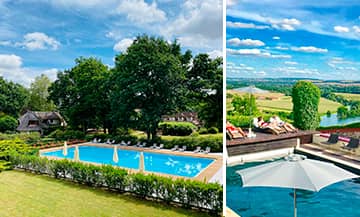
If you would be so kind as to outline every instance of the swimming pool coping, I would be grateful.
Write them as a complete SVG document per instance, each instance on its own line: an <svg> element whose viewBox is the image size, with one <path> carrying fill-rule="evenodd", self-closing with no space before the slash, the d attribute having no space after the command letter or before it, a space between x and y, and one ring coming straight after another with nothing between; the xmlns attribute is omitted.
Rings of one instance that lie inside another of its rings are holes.
<svg viewBox="0 0 360 217"><path fill-rule="evenodd" d="M222 165L223 158L221 155L211 154L198 153L188 152L172 151L168 149L154 149L146 147L142 148L133 146L120 146L119 144L118 149L139 151L156 153L159 154L169 154L179 156L186 156L191 157L212 159L214 160L194 177L188 177L173 175L157 172L151 172L143 171L144 174L153 174L158 175L164 177L168 177L178 179L187 179L201 181L205 182L209 182L213 176L215 176L217 172L221 169ZM102 143L97 143L87 142L85 143L76 144L72 145L68 145L68 149L69 148L77 146L90 146L106 148L114 148L114 145ZM49 159L61 160L65 158L50 156L43 156L40 154L47 152L61 150L63 149L63 145L59 147L55 147L39 150L39 156ZM132 169L124 167L120 167L112 165L112 166L126 170L130 173L139 173L139 169ZM85 161L81 161L82 163L96 165L100 166L104 164L92 162ZM66 159L72 161L74 159Z"/></svg>

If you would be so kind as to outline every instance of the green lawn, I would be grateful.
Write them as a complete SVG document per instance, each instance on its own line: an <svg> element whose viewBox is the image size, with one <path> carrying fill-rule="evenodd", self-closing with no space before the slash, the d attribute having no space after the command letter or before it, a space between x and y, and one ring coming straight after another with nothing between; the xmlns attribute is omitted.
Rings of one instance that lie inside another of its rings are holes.
<svg viewBox="0 0 360 217"><path fill-rule="evenodd" d="M62 216L71 217L83 217L88 216L95 217L99 216L104 217L113 217L117 216L126 217L131 217L135 216L142 217L180 217L191 216L198 217L210 215L193 211L177 208L154 202L146 201L130 196L113 193L76 184L43 176L17 171L6 171L0 173L0 217L20 217L24 216L31 217L39 217L46 216L58 217Z"/></svg>

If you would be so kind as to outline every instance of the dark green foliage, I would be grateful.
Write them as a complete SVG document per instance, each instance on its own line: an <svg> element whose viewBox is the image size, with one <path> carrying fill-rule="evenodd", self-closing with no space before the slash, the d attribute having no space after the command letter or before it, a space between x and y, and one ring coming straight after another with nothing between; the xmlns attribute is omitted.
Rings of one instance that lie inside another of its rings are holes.
<svg viewBox="0 0 360 217"><path fill-rule="evenodd" d="M292 93L293 110L294 116L294 125L298 128L304 130L314 130L318 127L320 122L320 118L318 112L318 108L320 100L320 89L311 82L303 81L299 81L294 85Z"/></svg>
<svg viewBox="0 0 360 217"><path fill-rule="evenodd" d="M49 138L53 138L58 141L61 140L61 141L64 140L81 139L85 139L85 135L82 131L76 130L67 130L57 129L48 135Z"/></svg>
<svg viewBox="0 0 360 217"><path fill-rule="evenodd" d="M206 131L210 134L215 134L219 133L219 129L218 129L215 127L211 127Z"/></svg>
<svg viewBox="0 0 360 217"><path fill-rule="evenodd" d="M181 101L183 86L183 82L185 78L185 67L182 61L184 56L180 52L180 46L175 42L169 43L160 38L149 37L145 35L136 38L133 43L126 52L116 56L115 66L112 79L111 78L113 89L111 93L111 99L113 115L113 122L119 127L127 128L131 127L145 131L147 134L148 139L155 139L158 125L161 120L161 116L175 111Z"/></svg>
<svg viewBox="0 0 360 217"><path fill-rule="evenodd" d="M14 118L10 116L6 115L1 117L0 118L0 132L4 132L8 131L12 132L15 131L18 124L17 120Z"/></svg>
<svg viewBox="0 0 360 217"><path fill-rule="evenodd" d="M187 122L163 122L159 124L159 128L162 132L163 135L182 136L187 136L191 134L197 128L194 124Z"/></svg>
<svg viewBox="0 0 360 217"><path fill-rule="evenodd" d="M223 89L223 84L222 58L211 59L207 54L198 54L193 60L193 65L191 70L187 71L186 78L186 85L188 93L185 95L193 106L198 113L200 119L205 122L205 127L216 127L222 131L222 123Z"/></svg>
<svg viewBox="0 0 360 217"><path fill-rule="evenodd" d="M326 117L330 117L331 115L331 111L327 111L326 115L328 116Z"/></svg>
<svg viewBox="0 0 360 217"><path fill-rule="evenodd" d="M190 136L178 138L166 139L160 141L164 144L165 148L169 148L169 149L177 145L180 147L185 146L187 146L187 150L195 150L197 146L200 146L204 150L207 146L211 148L211 152L222 152L222 134L214 134L216 135L198 136Z"/></svg>
<svg viewBox="0 0 360 217"><path fill-rule="evenodd" d="M57 80L50 86L49 91L50 94L49 99L53 101L60 111L66 118L68 123L72 128L81 130L85 133L88 128L96 128L98 127L109 128L109 122L110 102L108 97L110 89L108 83L109 75L110 73L107 67L99 60L91 57L89 58L82 58L82 57L75 60L76 65L72 68L63 72L59 72L57 76Z"/></svg>
<svg viewBox="0 0 360 217"><path fill-rule="evenodd" d="M186 207L196 207L208 210L216 215L220 213L222 209L223 195L223 190L221 185L213 183L207 183L191 180L185 180L179 179L173 180L170 178L153 175L147 175L139 173L135 173L129 174L126 170L113 167L109 165L105 166L97 166L65 160L49 160L45 158L40 158L36 156L32 156L13 154L10 157L11 164L16 168L43 174L47 174L56 178L68 179L78 183L85 184L89 186L101 187L121 192L130 192L142 198L151 198L171 203L176 203Z"/></svg>
<svg viewBox="0 0 360 217"><path fill-rule="evenodd" d="M338 108L337 111L337 117L341 119L347 118L348 110L349 109L345 106L342 106Z"/></svg>
<svg viewBox="0 0 360 217"><path fill-rule="evenodd" d="M14 117L17 117L24 108L24 105L26 105L28 100L28 92L22 85L11 82L9 82L5 81L0 75L0 112L10 115Z"/></svg>

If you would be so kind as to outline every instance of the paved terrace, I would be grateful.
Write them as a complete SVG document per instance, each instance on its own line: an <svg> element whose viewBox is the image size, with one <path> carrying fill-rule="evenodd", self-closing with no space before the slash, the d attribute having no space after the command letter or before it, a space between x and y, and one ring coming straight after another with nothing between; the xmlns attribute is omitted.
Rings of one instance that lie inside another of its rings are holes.
<svg viewBox="0 0 360 217"><path fill-rule="evenodd" d="M315 131L300 131L296 133L286 133L278 135L274 135L266 133L261 133L257 132L256 137L252 138L245 138L229 140L226 141L227 151L229 157L238 155L264 151L271 150L287 148L292 148L296 147L299 143L301 144L312 143L312 135L319 132Z"/></svg>
<svg viewBox="0 0 360 217"><path fill-rule="evenodd" d="M218 171L222 170L222 165L223 159L222 154L216 153L211 153L207 154L201 153L196 153L188 151L182 152L177 151L173 151L166 149L159 149L143 148L132 146L118 146L118 149L151 152L163 154L168 154L182 156L187 156L201 158L206 158L215 159L212 163L194 178L190 178L165 174L161 173L147 172L143 172L146 174L154 174L166 177L174 178L189 179L208 182L214 182L214 180L218 181L223 179L219 175ZM113 148L115 146L101 143L97 144L89 142L88 143L76 144L79 146L92 146L109 148ZM63 149L63 146L58 147L40 150L40 153L45 152L58 150ZM139 171L134 169L124 168L120 168L125 169L131 173L136 173ZM64 159L50 156L46 156L46 158L51 159ZM85 162L86 163L97 165L101 165L102 164ZM69 145L68 148L76 146L77 145ZM81 157L81 152L80 155Z"/></svg>

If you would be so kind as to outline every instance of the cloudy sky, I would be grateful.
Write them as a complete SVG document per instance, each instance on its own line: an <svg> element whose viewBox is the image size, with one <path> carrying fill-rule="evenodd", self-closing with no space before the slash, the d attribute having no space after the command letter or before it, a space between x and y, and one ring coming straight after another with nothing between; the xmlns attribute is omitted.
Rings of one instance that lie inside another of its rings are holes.
<svg viewBox="0 0 360 217"><path fill-rule="evenodd" d="M360 0L349 0L343 1L337 0L327 1L305 0L298 1L292 0L265 0L261 1L245 0L227 0L226 42L227 46L227 77L293 77L349 80L360 80Z"/></svg>
<svg viewBox="0 0 360 217"><path fill-rule="evenodd" d="M51 79L55 79L57 71L71 68L74 64L74 59L80 56L88 57L93 56L99 58L106 64L113 66L113 59L115 55L125 50L131 43L135 36L144 34L159 36L172 41L176 38L185 49L191 49L194 54L205 52L213 56L221 55L222 45L222 0L216 0L81 0L0 0L0 76L22 84L28 86L35 76L42 74L48 75Z"/></svg>

